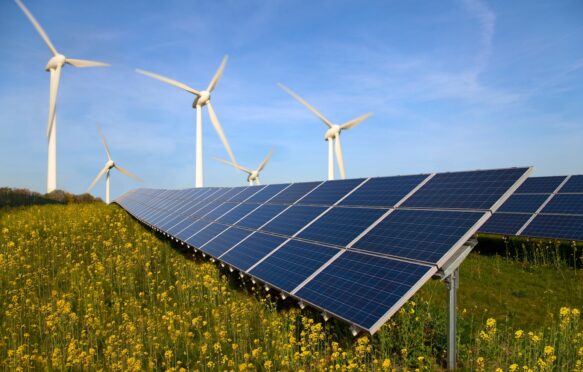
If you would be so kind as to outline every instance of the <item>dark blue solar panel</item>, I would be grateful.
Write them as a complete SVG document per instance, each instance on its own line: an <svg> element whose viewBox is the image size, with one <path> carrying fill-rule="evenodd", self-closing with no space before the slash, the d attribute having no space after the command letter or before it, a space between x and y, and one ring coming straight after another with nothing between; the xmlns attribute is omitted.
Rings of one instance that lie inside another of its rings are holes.
<svg viewBox="0 0 583 372"><path fill-rule="evenodd" d="M181 240L185 241L192 236L196 234L206 227L210 222L206 220L196 220L190 224L185 228L172 234Z"/></svg>
<svg viewBox="0 0 583 372"><path fill-rule="evenodd" d="M250 186L238 194L232 197L227 201L232 202L242 202L244 201L256 193L260 190L261 190L266 186Z"/></svg>
<svg viewBox="0 0 583 372"><path fill-rule="evenodd" d="M561 193L583 193L583 175L573 175L575 176L571 176L571 177L559 191Z"/></svg>
<svg viewBox="0 0 583 372"><path fill-rule="evenodd" d="M267 185L260 191L248 199L247 198L247 202L254 203L263 203L271 198L275 195L280 192L284 189L290 185L288 184L278 184L276 185Z"/></svg>
<svg viewBox="0 0 583 372"><path fill-rule="evenodd" d="M546 215L542 214L538 214L534 219L521 234L522 235L527 236L549 238L583 241L583 216Z"/></svg>
<svg viewBox="0 0 583 372"><path fill-rule="evenodd" d="M228 228L228 226L220 224L213 223L200 231L186 240L187 243L195 247L199 248L213 238Z"/></svg>
<svg viewBox="0 0 583 372"><path fill-rule="evenodd" d="M499 212L493 214L479 230L479 231L483 233L500 234L511 235L515 235L519 230L528 220L531 216L531 214L503 213L497 213Z"/></svg>
<svg viewBox="0 0 583 372"><path fill-rule="evenodd" d="M221 205L220 201L213 200L213 201L206 204L201 204L200 207L193 211L190 211L190 214L195 217L202 217L206 215L208 213Z"/></svg>
<svg viewBox="0 0 583 372"><path fill-rule="evenodd" d="M275 216L286 208L288 207L284 205L274 204L264 204L256 210L235 225L255 229L257 229L266 223Z"/></svg>
<svg viewBox="0 0 583 372"><path fill-rule="evenodd" d="M490 209L526 172L528 168L514 168L510 169L462 172L448 173L438 173L422 187L402 205L406 207L437 208L470 209Z"/></svg>
<svg viewBox="0 0 583 372"><path fill-rule="evenodd" d="M243 203L233 209L225 215L219 218L220 222L228 224L234 224L234 223L259 206L258 204L253 204Z"/></svg>
<svg viewBox="0 0 583 372"><path fill-rule="evenodd" d="M291 236L302 228L326 209L325 207L305 206L292 206L261 229L267 231L284 235Z"/></svg>
<svg viewBox="0 0 583 372"><path fill-rule="evenodd" d="M185 220L190 219L189 217L181 214L176 215L172 214L162 223L156 225L165 230L176 225L177 224Z"/></svg>
<svg viewBox="0 0 583 372"><path fill-rule="evenodd" d="M192 217L189 217L178 223L175 225L168 228L167 231L170 234L175 235L175 234L180 232L184 229L186 228L190 225L195 222L196 219Z"/></svg>
<svg viewBox="0 0 583 372"><path fill-rule="evenodd" d="M365 180L363 179L351 179L347 180L328 181L323 184L300 200L297 204L324 205L332 205L335 203L351 191L357 186Z"/></svg>
<svg viewBox="0 0 583 372"><path fill-rule="evenodd" d="M583 194L556 194L544 208L541 213L550 213L573 214L583 214Z"/></svg>
<svg viewBox="0 0 583 372"><path fill-rule="evenodd" d="M221 255L252 233L252 231L235 228L231 227L211 240L201 248L205 252L215 257L217 257Z"/></svg>
<svg viewBox="0 0 583 372"><path fill-rule="evenodd" d="M257 232L252 235L222 256L220 258L224 261L242 270L246 270L266 255L285 241L285 239L280 237L259 233Z"/></svg>
<svg viewBox="0 0 583 372"><path fill-rule="evenodd" d="M205 215L204 216L205 219L212 220L217 220L219 217L228 212L234 208L238 206L238 204L229 202L228 203L224 203L217 207L211 211L210 211Z"/></svg>
<svg viewBox="0 0 583 372"><path fill-rule="evenodd" d="M554 191L566 177L564 176L553 176L549 177L530 177L517 189L515 193L544 193L549 194L554 192Z"/></svg>
<svg viewBox="0 0 583 372"><path fill-rule="evenodd" d="M355 248L385 254L436 263L469 231L485 213L477 212L411 210L395 210L354 245Z"/></svg>
<svg viewBox="0 0 583 372"><path fill-rule="evenodd" d="M382 209L348 208L334 207L297 236L301 238L342 246L346 246L388 210Z"/></svg>
<svg viewBox="0 0 583 372"><path fill-rule="evenodd" d="M247 187L235 187L233 188L229 188L227 192L222 195L221 196L218 200L223 201L227 201L234 197L235 197Z"/></svg>
<svg viewBox="0 0 583 372"><path fill-rule="evenodd" d="M267 202L271 203L291 204L297 201L320 184L322 182L308 182L304 183L297 183L293 184Z"/></svg>
<svg viewBox="0 0 583 372"><path fill-rule="evenodd" d="M497 211L504 212L513 212L532 213L536 212L539 207L543 204L550 195L551 194L512 194L507 200Z"/></svg>
<svg viewBox="0 0 583 372"><path fill-rule="evenodd" d="M376 206L389 207L393 206L425 179L429 175L420 175L372 178L370 179L340 203L340 205L369 206Z"/></svg>
<svg viewBox="0 0 583 372"><path fill-rule="evenodd" d="M348 251L341 256L298 291L296 295L317 306L358 325L367 330L372 328L397 302L432 270L430 267Z"/></svg>
<svg viewBox="0 0 583 372"><path fill-rule="evenodd" d="M284 245L250 271L250 274L264 281L285 291L290 292L305 280L332 257L340 251L339 249L331 248L305 242L291 240Z"/></svg>

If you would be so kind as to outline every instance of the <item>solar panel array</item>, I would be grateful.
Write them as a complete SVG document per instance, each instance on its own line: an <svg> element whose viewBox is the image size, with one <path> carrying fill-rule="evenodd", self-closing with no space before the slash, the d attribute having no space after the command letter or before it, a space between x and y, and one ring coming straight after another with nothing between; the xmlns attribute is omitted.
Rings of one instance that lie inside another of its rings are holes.
<svg viewBox="0 0 583 372"><path fill-rule="evenodd" d="M482 227L479 232L496 234L583 241L583 175L575 175L573 176L534 177L526 180L517 190Z"/></svg>
<svg viewBox="0 0 583 372"><path fill-rule="evenodd" d="M372 334L453 256L491 214L526 178L531 168L508 169L345 180L226 188L204 188L181 190L137 189L125 194L115 201L139 220L241 272L289 296L348 322Z"/></svg>

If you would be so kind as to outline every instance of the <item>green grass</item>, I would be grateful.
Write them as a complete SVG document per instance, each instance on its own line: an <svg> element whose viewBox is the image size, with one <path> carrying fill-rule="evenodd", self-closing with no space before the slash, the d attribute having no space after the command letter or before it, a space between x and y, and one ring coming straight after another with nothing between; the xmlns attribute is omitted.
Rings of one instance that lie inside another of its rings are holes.
<svg viewBox="0 0 583 372"><path fill-rule="evenodd" d="M447 292L443 283L431 281L373 337L362 335L353 339L346 324L334 320L324 323L319 313L309 309L300 311L293 301L285 301L243 279L198 256L193 260L178 251L177 246L147 230L119 207L100 204L59 206L36 206L3 211L0 217L0 370L85 370L286 370L379 370L393 368L442 369L445 364L446 311L445 304ZM459 298L459 365L462 369L473 370L502 368L507 371L513 364L547 370L580 370L583 357L583 325L578 314L583 304L583 273L560 260L522 260L471 254L461 267ZM516 337L517 329L525 330L523 335Z"/></svg>

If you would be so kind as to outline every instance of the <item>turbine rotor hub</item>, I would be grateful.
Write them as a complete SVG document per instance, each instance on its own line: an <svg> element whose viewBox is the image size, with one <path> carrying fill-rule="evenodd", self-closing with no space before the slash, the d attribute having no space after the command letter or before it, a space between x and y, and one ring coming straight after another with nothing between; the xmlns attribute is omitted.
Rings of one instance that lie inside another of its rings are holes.
<svg viewBox="0 0 583 372"><path fill-rule="evenodd" d="M200 96L197 96L194 101L193 103L193 107L199 106L202 107L210 100L210 92L205 90L200 92Z"/></svg>
<svg viewBox="0 0 583 372"><path fill-rule="evenodd" d="M341 129L339 125L334 125L326 131L325 136L325 140L330 140L335 139L338 135L340 133Z"/></svg>
<svg viewBox="0 0 583 372"><path fill-rule="evenodd" d="M65 64L66 58L63 54L58 54L51 58L48 62L45 68L46 72L52 69L56 69L57 67L61 67Z"/></svg>
<svg viewBox="0 0 583 372"><path fill-rule="evenodd" d="M114 167L115 165L114 161L110 160L107 162L107 166L109 170L110 169Z"/></svg>

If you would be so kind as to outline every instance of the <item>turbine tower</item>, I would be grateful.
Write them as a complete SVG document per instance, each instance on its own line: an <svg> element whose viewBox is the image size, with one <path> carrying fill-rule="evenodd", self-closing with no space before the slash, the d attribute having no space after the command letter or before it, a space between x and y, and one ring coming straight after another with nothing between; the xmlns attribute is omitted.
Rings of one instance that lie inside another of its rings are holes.
<svg viewBox="0 0 583 372"><path fill-rule="evenodd" d="M51 42L48 36L41 26L32 14L20 0L15 0L17 4L25 14L36 29L47 45L53 55L46 65L45 70L50 72L50 95L48 121L47 129L48 147L47 193L54 191L57 187L57 179L56 170L57 166L56 155L56 103L61 71L62 67L67 64L77 67L104 67L109 65L101 62L68 58L58 52Z"/></svg>
<svg viewBox="0 0 583 372"><path fill-rule="evenodd" d="M265 167L269 161L273 153L273 150L270 151L260 164L256 170L251 170L240 165L220 158L215 158L215 160L222 162L231 166L236 169L241 170L248 174L247 178L247 182L248 182L250 186L255 185L260 185L260 180L259 176L261 172Z"/></svg>
<svg viewBox="0 0 583 372"><path fill-rule="evenodd" d="M142 181L142 179L117 164L112 160L108 145L104 136L100 128L98 126L98 130L102 141L105 148L106 154L108 159L104 167L98 174L91 184L87 190L87 192L90 192L104 174L106 174L106 204L110 204L110 173L111 169L116 168L120 172L125 175L137 181Z"/></svg>
<svg viewBox="0 0 583 372"><path fill-rule="evenodd" d="M180 82L157 74L139 69L136 69L137 72L150 77L182 89L196 96L191 106L196 110L196 149L195 172L195 187L203 187L203 166L202 143L202 107L207 106L209 115L212 123L227 152L232 163L237 164L235 158L228 141L212 106L211 101L211 92L215 89L218 82L223 73L228 57L224 56L221 64L206 89L201 91L196 90Z"/></svg>
<svg viewBox="0 0 583 372"><path fill-rule="evenodd" d="M367 113L359 117L340 125L334 124L325 117L305 100L301 97L282 84L277 84L285 91L294 98L309 109L313 113L324 122L328 129L325 134L324 138L328 143L328 180L334 180L334 152L336 157L340 174L342 179L346 179L346 175L340 138L341 132L354 127L372 115L372 113Z"/></svg>

